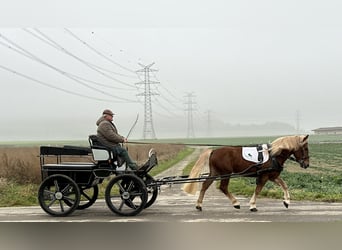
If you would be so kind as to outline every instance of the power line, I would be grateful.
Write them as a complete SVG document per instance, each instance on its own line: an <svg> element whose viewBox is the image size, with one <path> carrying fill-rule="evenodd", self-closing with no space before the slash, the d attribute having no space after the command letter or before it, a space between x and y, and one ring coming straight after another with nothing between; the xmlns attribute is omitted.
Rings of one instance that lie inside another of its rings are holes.
<svg viewBox="0 0 342 250"><path fill-rule="evenodd" d="M54 66L48 63L29 52L12 41L0 33L0 37L4 39L4 40L18 48L19 49L16 49L2 42L0 42L0 44L8 48L13 50L18 53L27 57L32 60L34 60L56 71L66 77L86 87L95 91L114 98L122 100L128 102L136 102L136 100L134 100L123 98L118 96L112 95L106 92L95 88L77 79L68 73L62 70L61 70Z"/></svg>
<svg viewBox="0 0 342 250"><path fill-rule="evenodd" d="M160 84L161 87L168 92L168 94L178 101L179 102L183 102L183 100L182 100L171 92L171 91L164 86L164 84ZM157 81L160 81L157 77L155 73L153 71L152 73Z"/></svg>
<svg viewBox="0 0 342 250"><path fill-rule="evenodd" d="M180 116L172 112L171 111L168 107L166 107L156 98L154 98L154 101L158 104L157 106L161 108L170 114L172 117L178 116Z"/></svg>
<svg viewBox="0 0 342 250"><path fill-rule="evenodd" d="M35 31L41 35L42 36L40 36L26 28L23 28L24 31L45 43L46 43L51 46L58 50L65 49L56 43L56 42L49 38L45 35L39 30L38 29L34 29ZM102 67L96 65L89 62L86 63L92 66L99 69L113 74L125 77L136 78L137 77L136 75L133 77L132 75L128 75L112 71L113 70L106 69ZM63 52L65 52L64 50Z"/></svg>
<svg viewBox="0 0 342 250"><path fill-rule="evenodd" d="M115 89L126 90L126 89L116 87L112 85L108 85L94 81L86 79L82 77L78 76L74 74L68 73L70 75L74 77L82 80L88 82L92 83L99 86L104 87ZM44 39L31 31L25 28L23 28L23 30L31 35L55 48L56 49L60 50L60 47L48 40ZM103 68L95 65L88 62L93 67L101 69L101 70L116 74L119 74Z"/></svg>
<svg viewBox="0 0 342 250"><path fill-rule="evenodd" d="M135 71L128 68L114 61L103 54L97 50L81 39L68 29L66 27L64 30L70 35L79 41L91 50L95 52L97 54L101 56L109 61L114 64L120 67L121 68L126 70L132 73L136 74L136 72Z"/></svg>
<svg viewBox="0 0 342 250"><path fill-rule="evenodd" d="M65 89L58 87L53 85L36 79L27 75L21 73L9 68L2 65L0 65L0 68L7 71L20 76L27 79L35 82L44 86L61 91L69 94L85 98L98 101L102 101L115 103L119 103L112 100L98 98L85 95L78 93Z"/></svg>
<svg viewBox="0 0 342 250"><path fill-rule="evenodd" d="M160 92L158 88L155 90L158 92L158 96L159 96L169 104L173 106L173 107L178 110L182 110L184 109L176 105L164 95Z"/></svg>
<svg viewBox="0 0 342 250"><path fill-rule="evenodd" d="M45 34L37 29L34 30L37 32L47 40L50 42L46 43L55 48L60 50L64 53L72 57L85 65L98 73L110 79L129 87L134 88L135 86L120 80L109 75L105 73L98 69L101 67L95 66L91 63L88 62L73 54L66 49L62 46L50 38ZM39 38L39 36L34 36L37 38L45 42L47 42L43 39Z"/></svg>

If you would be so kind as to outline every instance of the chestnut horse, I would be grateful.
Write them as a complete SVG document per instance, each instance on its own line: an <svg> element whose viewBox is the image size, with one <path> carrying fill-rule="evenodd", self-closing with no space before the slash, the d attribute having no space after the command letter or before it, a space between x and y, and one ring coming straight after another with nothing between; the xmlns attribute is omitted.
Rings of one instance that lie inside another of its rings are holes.
<svg viewBox="0 0 342 250"><path fill-rule="evenodd" d="M228 190L229 181L231 177L253 177L257 178L255 191L250 201L250 210L254 212L257 211L256 204L256 198L268 180L272 181L281 187L284 193L284 197L283 204L287 209L290 203L290 197L286 183L280 178L280 174L283 169L284 162L289 158L299 163L302 168L309 168L309 160L308 139L309 135L302 135L298 136L289 136L281 137L273 141L268 149L264 149L265 153L268 154L267 161L258 163L251 162L242 157L242 146L227 146L214 149L209 149L203 152L192 169L189 178L195 178L199 177L201 171L208 159L210 172L208 178L202 183L202 187L197 201L196 208L201 211L202 209L202 202L206 191L214 180L220 180L220 184L219 188L230 200L234 208L240 209L240 203ZM189 193L196 193L197 187L196 182L185 184L183 190Z"/></svg>

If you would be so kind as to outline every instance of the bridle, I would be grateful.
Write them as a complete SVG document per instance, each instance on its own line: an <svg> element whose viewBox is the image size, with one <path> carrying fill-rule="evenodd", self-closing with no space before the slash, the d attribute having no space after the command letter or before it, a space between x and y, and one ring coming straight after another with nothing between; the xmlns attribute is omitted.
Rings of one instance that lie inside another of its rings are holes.
<svg viewBox="0 0 342 250"><path fill-rule="evenodd" d="M309 160L309 156L305 156L305 151L303 145L301 148L302 152L302 156L301 159L297 159L297 158L292 156L292 154L289 158L289 159L298 163L299 163L302 168L308 168L304 166L305 161L308 160Z"/></svg>

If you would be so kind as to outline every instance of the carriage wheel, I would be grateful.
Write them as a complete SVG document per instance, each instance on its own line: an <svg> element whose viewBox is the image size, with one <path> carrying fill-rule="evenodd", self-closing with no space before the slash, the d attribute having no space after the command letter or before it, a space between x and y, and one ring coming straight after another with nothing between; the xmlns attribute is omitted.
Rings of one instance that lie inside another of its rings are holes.
<svg viewBox="0 0 342 250"><path fill-rule="evenodd" d="M38 195L39 204L44 211L49 214L53 216L65 216L71 213L78 207L80 200L80 192L78 187L76 183L69 177L64 175L56 174L48 177L42 182L39 188Z"/></svg>
<svg viewBox="0 0 342 250"><path fill-rule="evenodd" d="M98 194L99 190L98 185L96 185L89 188L80 187L80 195L81 195L80 199L80 203L77 208L78 209L80 210L85 209L89 207L93 204L94 204L98 196Z"/></svg>
<svg viewBox="0 0 342 250"><path fill-rule="evenodd" d="M82 186L79 186L80 192L80 202L77 208L78 210L82 210L87 208L94 204L98 196L99 189L97 185L89 187ZM68 201L65 201L65 202L68 206L72 206L72 203Z"/></svg>
<svg viewBox="0 0 342 250"><path fill-rule="evenodd" d="M144 208L145 209L151 206L155 201L158 195L158 187L156 185L147 187L146 188L148 197L147 198L147 202ZM148 175L150 174L146 174L143 176L139 176L145 184L145 187L148 184L154 183L155 181L152 176ZM125 203L127 204L125 205L130 206L130 203L128 202Z"/></svg>
<svg viewBox="0 0 342 250"><path fill-rule="evenodd" d="M145 206L145 209L149 207L155 202L158 195L158 186L154 185L152 186L147 187L147 191L148 197L147 202ZM155 181L153 177L151 175L147 174L146 175L142 177L143 182L144 180L145 185L154 183Z"/></svg>
<svg viewBox="0 0 342 250"><path fill-rule="evenodd" d="M105 191L105 199L108 207L115 213L121 215L128 216L132 216L136 215L141 212L144 208L146 204L147 200L147 192L146 187L143 181L138 177L132 174L124 174L114 177L108 184Z"/></svg>

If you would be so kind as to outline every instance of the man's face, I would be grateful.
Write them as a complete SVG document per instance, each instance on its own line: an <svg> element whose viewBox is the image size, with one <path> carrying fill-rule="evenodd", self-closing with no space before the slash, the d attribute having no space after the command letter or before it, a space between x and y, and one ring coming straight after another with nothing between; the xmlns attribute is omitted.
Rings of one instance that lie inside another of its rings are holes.
<svg viewBox="0 0 342 250"><path fill-rule="evenodd" d="M109 121L113 121L113 116L111 115L106 114L104 118Z"/></svg>

